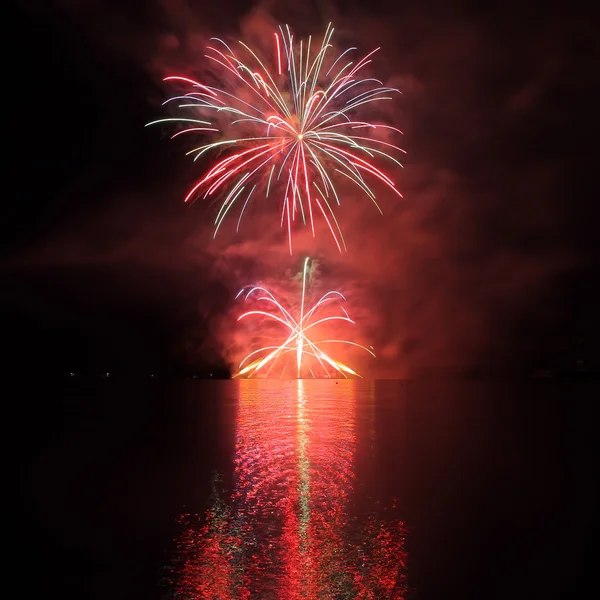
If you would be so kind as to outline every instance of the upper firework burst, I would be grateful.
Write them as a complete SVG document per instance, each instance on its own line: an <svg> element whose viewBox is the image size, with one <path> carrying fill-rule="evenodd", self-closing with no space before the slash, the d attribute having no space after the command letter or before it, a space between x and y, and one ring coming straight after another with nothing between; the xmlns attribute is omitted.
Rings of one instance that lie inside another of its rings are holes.
<svg viewBox="0 0 600 600"><path fill-rule="evenodd" d="M288 26L273 34L274 53L270 60L262 60L254 50L241 41L238 55L223 40L212 38L214 45L208 47L206 57L220 70L218 87L180 76L165 77L165 81L177 81L190 89L168 99L165 103L177 103L181 116L153 121L147 125L168 122L180 123L181 127L172 137L187 134L197 135L220 134L219 140L195 146L188 152L195 160L209 152L219 151L219 160L190 190L184 201L218 195L222 201L215 220L215 235L234 205L241 206L237 223L238 228L245 209L255 192L275 197L281 209L281 225L287 227L290 254L292 250L292 224L298 217L315 232L314 218L322 214L340 252L346 246L333 207L341 203L336 185L341 181L352 181L381 211L369 182L378 180L402 198L391 178L376 166L377 160L387 160L402 166L390 153L405 151L378 136L376 130L401 133L398 129L389 125L371 122L361 114L367 104L391 99L398 90L384 86L380 80L360 74L378 48L355 62L349 57L356 48L348 48L337 56L328 56L334 29L329 25L321 44L311 50L311 39L296 41Z"/></svg>

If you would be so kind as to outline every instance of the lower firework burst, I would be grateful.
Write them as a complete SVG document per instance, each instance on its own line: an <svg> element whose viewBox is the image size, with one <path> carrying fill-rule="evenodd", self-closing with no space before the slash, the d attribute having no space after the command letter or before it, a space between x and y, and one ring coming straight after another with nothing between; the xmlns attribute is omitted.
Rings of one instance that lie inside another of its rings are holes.
<svg viewBox="0 0 600 600"><path fill-rule="evenodd" d="M312 377L316 377L313 367L320 367L326 377L339 376L361 376L344 363L334 359L323 350L322 346L328 347L334 344L341 344L355 346L375 356L373 349L351 341L338 339L314 340L313 335L320 325L333 321L342 321L353 324L354 322L339 302L346 299L339 291L328 291L309 309L305 311L306 286L309 258L305 258L302 276L302 292L299 313L296 317L281 304L270 291L262 287L255 286L245 293L244 300L255 299L260 309L247 311L239 317L238 321L251 317L256 317L276 323L285 328L284 342L280 344L264 346L248 354L239 365L239 371L234 377L250 377L261 374L268 376L275 365L284 356L295 354L295 366L297 378L302 378L310 373ZM341 314L319 317L322 307L338 303ZM243 288L238 295L238 299L247 288ZM281 374L283 376L287 367L287 361Z"/></svg>

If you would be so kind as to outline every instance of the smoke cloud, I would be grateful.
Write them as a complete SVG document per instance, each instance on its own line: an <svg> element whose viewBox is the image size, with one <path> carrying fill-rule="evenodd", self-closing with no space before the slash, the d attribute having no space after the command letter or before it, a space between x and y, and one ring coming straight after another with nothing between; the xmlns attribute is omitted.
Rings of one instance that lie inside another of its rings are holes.
<svg viewBox="0 0 600 600"><path fill-rule="evenodd" d="M404 168L390 170L404 199L380 189L377 197L385 216L351 187L343 187L342 207L336 213L349 249L341 254L321 223L314 239L308 227L293 230L294 255L289 255L285 230L280 229L277 209L258 200L249 209L236 234L234 217L213 240L214 205L182 206L185 189L201 173L185 154L185 144L162 139L159 146L168 158L170 182L163 182L147 195L163 198L160 211L149 204L129 220L121 204L109 206L101 220L96 212L86 225L57 233L17 262L82 263L125 261L154 264L166 269L200 268L207 283L230 291L231 302L206 303L198 309L207 334L200 350L184 338L180 346L194 352L219 354L231 364L237 362L251 335L236 320L242 307L233 299L240 287L259 282L292 299L305 255L316 261L311 283L315 293L338 288L347 298L346 308L356 323L353 338L374 346L378 359L374 363L353 355L351 365L373 377L404 377L424 367L449 366L460 368L523 357L528 349L519 329L524 321L544 322L556 318L554 288L561 275L584 259L568 237L569 209L561 197L568 175L557 148L545 142L550 128L559 136L564 125L552 101L556 84L567 76L571 63L566 38L553 19L539 20L536 32L516 30L508 41L509 24L491 14L439 7L347 8L340 10L335 3L317 6L306 3L293 10L270 1L251 7L240 16L236 6L221 2L215 8L182 0L170 0L155 6L136 21L123 13L107 12L100 2L66 4L70 15L90 37L96 20L118 22L108 42L99 37L94 41L105 51L144 70L152 84L137 98L144 112L164 116L160 104L170 92L159 83L165 74L213 76L203 52L211 36L238 38L265 50L277 25L288 22L299 36L322 34L329 20L336 26L335 43L358 47L360 55L380 46L371 68L385 84L399 88L403 95L390 104L386 120L403 130ZM99 250L97 240L121 218L129 224L121 237L114 236Z"/></svg>

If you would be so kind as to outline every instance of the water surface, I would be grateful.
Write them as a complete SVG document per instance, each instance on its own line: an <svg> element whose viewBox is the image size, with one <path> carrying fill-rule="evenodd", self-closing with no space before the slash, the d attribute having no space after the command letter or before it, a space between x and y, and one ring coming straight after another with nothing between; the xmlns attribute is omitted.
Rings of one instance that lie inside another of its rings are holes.
<svg viewBox="0 0 600 600"><path fill-rule="evenodd" d="M160 381L78 380L40 389L22 402L24 431L16 448L23 460L22 560L33 572L27 589L58 590L65 598L159 599L175 594L180 598L338 599L355 598L573 598L591 567L591 525L597 502L594 453L598 384L577 382L537 382L263 381Z"/></svg>

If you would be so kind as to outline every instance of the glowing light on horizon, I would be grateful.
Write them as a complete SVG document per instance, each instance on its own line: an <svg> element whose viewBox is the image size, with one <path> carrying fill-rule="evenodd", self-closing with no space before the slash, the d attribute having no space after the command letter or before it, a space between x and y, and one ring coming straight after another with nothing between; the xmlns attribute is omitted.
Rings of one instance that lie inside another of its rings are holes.
<svg viewBox="0 0 600 600"><path fill-rule="evenodd" d="M372 122L360 114L367 105L392 99L399 90L386 86L379 79L361 75L379 47L356 61L350 59L350 53L357 48L348 48L332 61L328 55L334 30L330 23L320 44L311 54L312 39L296 41L288 25L274 33L274 57L270 60L260 60L258 53L240 40L238 54L222 39L212 38L205 57L222 70L215 85L176 75L166 77L165 81L176 81L192 88L170 98L164 104L176 103L182 116L154 120L150 124L180 122L183 127L171 137L188 134L205 136L208 132L221 132L220 140L195 145L187 154L194 156L194 161L208 153L223 152L216 163L195 183L185 198L185 202L218 195L223 198L215 220L215 236L234 205L241 205L237 229L248 204L259 186L265 190L265 198L275 194L281 208L280 223L287 231L289 249L292 254L292 225L297 220L309 225L315 236L315 214L321 215L340 252L346 247L342 232L334 213L334 207L341 204L336 180L350 181L381 210L368 178L378 181L401 198L392 178L374 164L376 159L383 159L403 167L390 152L406 153L401 147L369 135L381 132L403 132L387 124Z"/></svg>
<svg viewBox="0 0 600 600"><path fill-rule="evenodd" d="M361 377L358 373L343 363L331 357L321 349L320 345L336 343L358 347L375 357L374 352L370 348L348 340L331 339L319 341L312 341L310 330L326 322L339 321L355 324L343 307L341 307L341 314L314 319L315 316L323 306L346 298L338 291L328 291L310 309L305 311L306 293L306 286L309 258L305 258L302 276L302 287L299 317L295 318L275 297L271 292L261 286L254 286L247 292L244 299L247 300L253 296L269 310L251 310L243 313L237 321L254 316L258 316L285 326L289 332L283 343L275 346L265 346L251 352L240 363L238 372L234 377L253 376L268 366L267 375L280 357L292 352L296 354L296 362L297 379L301 378L303 364L306 356L313 357L330 379L332 371L345 377L352 376ZM315 377L314 371L308 367L313 377ZM244 293L242 288L237 297Z"/></svg>

